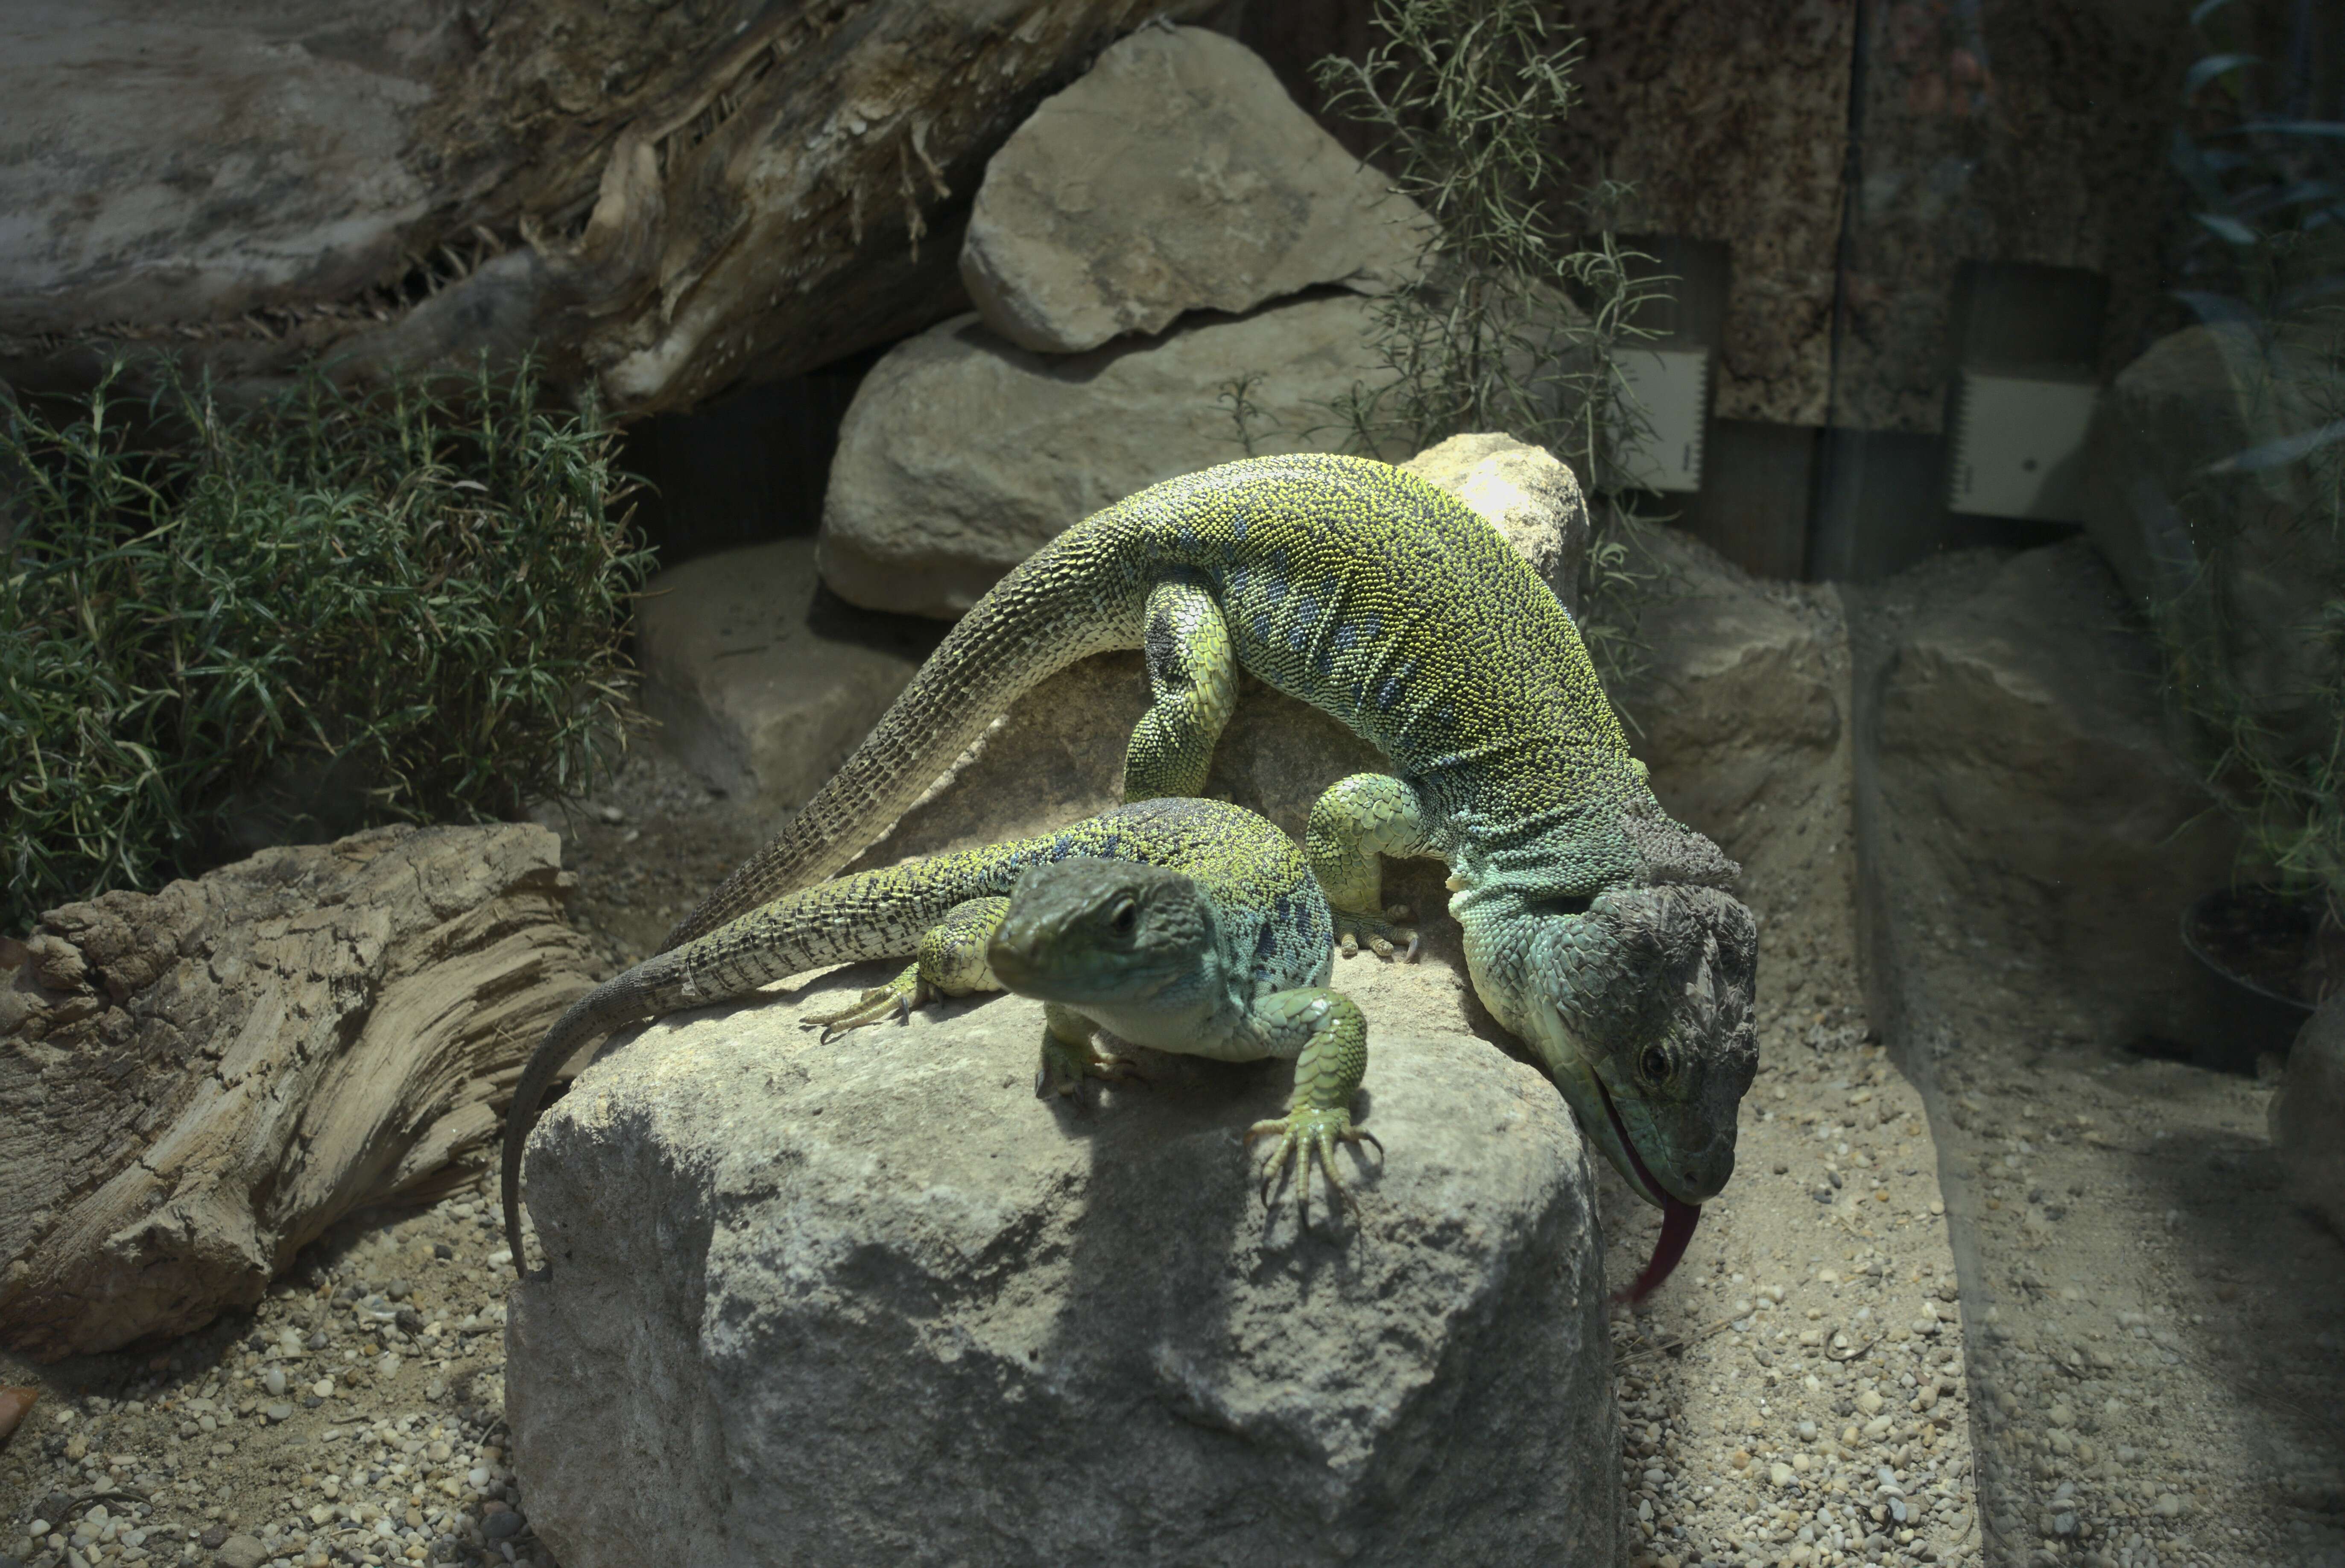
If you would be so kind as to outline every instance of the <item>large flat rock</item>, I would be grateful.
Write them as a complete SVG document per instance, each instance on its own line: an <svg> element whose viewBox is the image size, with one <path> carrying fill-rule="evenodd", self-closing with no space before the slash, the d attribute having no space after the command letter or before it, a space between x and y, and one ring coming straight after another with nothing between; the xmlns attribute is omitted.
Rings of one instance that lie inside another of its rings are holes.
<svg viewBox="0 0 2345 1568"><path fill-rule="evenodd" d="M1040 355L1002 340L973 315L957 317L895 346L867 375L843 423L826 497L818 561L824 580L847 601L872 608L945 617L958 616L1017 564L1080 519L1152 483L1248 455L1221 394L1226 382L1250 373L1260 453L1335 449L1343 440L1325 407L1359 382L1376 385L1392 374L1369 345L1371 302L1350 294L1282 301L1236 320L1195 315L1159 339L1121 341L1078 355Z"/></svg>
<svg viewBox="0 0 2345 1568"><path fill-rule="evenodd" d="M1081 352L1122 334L1158 332L1191 309L1241 312L1316 284L1335 284L1380 294L1414 271L1426 237L1426 216L1383 175L1350 154L1289 97L1268 66L1244 45L1197 27L1144 27L1108 47L1088 73L1041 105L989 160L959 259L962 280L985 323L1007 341L1038 352Z"/></svg>
<svg viewBox="0 0 2345 1568"><path fill-rule="evenodd" d="M666 1019L615 1044L545 1119L533 1146L527 1192L553 1272L514 1296L508 1350L509 1410L530 1522L566 1566L929 1563L1618 1563L1622 1523L1591 1167L1562 1098L1542 1076L1467 1029L1473 1005L1447 926L1417 967L1356 960L1335 971L1376 1022L1361 1115L1388 1152L1343 1152L1357 1214L1299 1229L1290 1196L1266 1212L1240 1133L1284 1105L1290 1071L1149 1056L1151 1081L1077 1107L1031 1095L1041 1009L1017 997L959 1003L821 1045L796 1020L873 979L886 965L835 972L798 993Z"/></svg>

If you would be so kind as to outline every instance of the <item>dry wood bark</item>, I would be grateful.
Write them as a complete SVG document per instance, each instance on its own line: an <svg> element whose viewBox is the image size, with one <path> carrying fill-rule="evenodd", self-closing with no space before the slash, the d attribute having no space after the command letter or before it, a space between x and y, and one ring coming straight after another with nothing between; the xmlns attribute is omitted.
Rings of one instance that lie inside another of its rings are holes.
<svg viewBox="0 0 2345 1568"><path fill-rule="evenodd" d="M118 891L49 912L15 958L0 1009L0 1343L45 1359L198 1329L227 1307L255 1301L295 1252L354 1207L425 1196L487 1158L523 1058L560 1010L590 984L588 952L559 908L574 879L561 871L556 836L535 826L373 830L329 845L278 849L152 895Z"/></svg>
<svg viewBox="0 0 2345 1568"><path fill-rule="evenodd" d="M911 331L965 308L955 267L961 229L985 161L1043 97L1071 80L1103 46L1157 15L1189 21L1221 0L782 0L771 5L607 5L599 0L328 0L296 9L262 0L163 10L139 0L39 8L0 51L0 95L25 132L0 168L0 207L15 219L0 237L0 374L34 392L85 382L117 349L165 348L204 365L226 384L262 384L304 356L324 355L341 373L542 348L558 381L597 389L622 415L686 406L737 382L772 380Z"/></svg>

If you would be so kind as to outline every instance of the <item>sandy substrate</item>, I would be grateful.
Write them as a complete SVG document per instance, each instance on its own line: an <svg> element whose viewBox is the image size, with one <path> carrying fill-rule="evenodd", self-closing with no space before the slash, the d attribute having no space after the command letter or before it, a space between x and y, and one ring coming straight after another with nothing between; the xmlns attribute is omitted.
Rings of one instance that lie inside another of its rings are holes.
<svg viewBox="0 0 2345 1568"><path fill-rule="evenodd" d="M2075 1038L2054 1021L2079 1016L2053 961L2011 954L1896 830L1902 813L1930 809L1913 784L1859 770L1860 801L1875 823L1864 864L1873 895L1873 1002L1932 1114L1972 1339L1971 1380L1988 1560L1995 1564L2340 1568L2345 1550L2345 1241L2285 1197L2267 1125L2274 1084ZM1995 557L1949 558L1862 593L1853 619L1860 687L1878 681L1907 621L1993 572Z"/></svg>

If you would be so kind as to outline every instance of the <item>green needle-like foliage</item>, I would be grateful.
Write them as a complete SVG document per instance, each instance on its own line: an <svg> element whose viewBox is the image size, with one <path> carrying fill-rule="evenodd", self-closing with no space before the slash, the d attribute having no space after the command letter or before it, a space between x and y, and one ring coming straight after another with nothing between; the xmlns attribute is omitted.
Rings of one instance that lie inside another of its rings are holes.
<svg viewBox="0 0 2345 1568"><path fill-rule="evenodd" d="M269 407L230 414L201 387L167 374L141 427L184 438L133 444L111 376L57 423L18 410L0 428L0 472L13 473L15 530L0 580L0 857L8 880L0 931L23 931L41 909L116 887L147 888L267 843L313 840L380 821L510 818L531 799L579 791L594 764L596 741L625 727L621 635L650 554L631 545L609 433L592 418L542 407L533 374L492 378L485 368L463 385L405 383L365 398L313 377Z"/></svg>
<svg viewBox="0 0 2345 1568"><path fill-rule="evenodd" d="M1333 408L1351 450L1371 454L1419 450L1463 432L1500 431L1552 451L1573 468L1588 493L1593 537L1581 571L1581 632L1608 685L1629 670L1635 651L1627 631L1643 579L1630 571L1627 538L1636 521L1624 458L1649 428L1619 365L1622 349L1657 335L1635 323L1641 308L1674 280L1636 264L1651 260L1619 246L1609 219L1630 192L1616 181L1575 188L1556 137L1579 96L1572 76L1579 49L1537 0L1378 0L1372 19L1382 39L1360 63L1332 56L1315 67L1329 109L1378 130L1380 164L1429 218L1414 279L1373 302L1373 349L1392 372L1376 385L1357 384ZM1249 376L1223 388L1244 445L1254 451Z"/></svg>

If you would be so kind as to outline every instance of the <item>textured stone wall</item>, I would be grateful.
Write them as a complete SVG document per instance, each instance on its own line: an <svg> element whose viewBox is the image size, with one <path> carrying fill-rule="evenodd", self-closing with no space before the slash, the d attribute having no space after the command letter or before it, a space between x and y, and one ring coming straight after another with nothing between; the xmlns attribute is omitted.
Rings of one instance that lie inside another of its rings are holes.
<svg viewBox="0 0 2345 1568"><path fill-rule="evenodd" d="M2163 143L2193 46L2183 5L2144 0L1868 0L1861 187L1853 235L1839 385L1832 386L1832 329L1859 7L1855 0L1576 0L1561 9L1583 37L1582 102L1562 131L1579 178L1608 175L1637 185L1621 229L1725 242L1731 257L1714 414L1721 419L1927 433L1941 423L1949 305L1964 260L2029 262L2095 270L2112 281L2099 367L2107 374L2134 355L2162 318L2161 242L2176 210ZM1301 0L1255 8L1235 28L1315 109L1308 64L1327 52L1363 53L1370 0ZM1356 149L1356 130L1330 125Z"/></svg>
<svg viewBox="0 0 2345 1568"><path fill-rule="evenodd" d="M2138 352L2171 307L2162 299L2162 242L2180 193L2167 176L2165 143L2193 47L2183 6L2146 0L1883 0L1871 17L1863 127L1863 195L1853 236L1842 374L1832 423L1863 429L1936 432L1943 413L1948 310L1959 265L1972 260L2081 268L2106 276L2111 287L2097 368L2105 378Z"/></svg>

